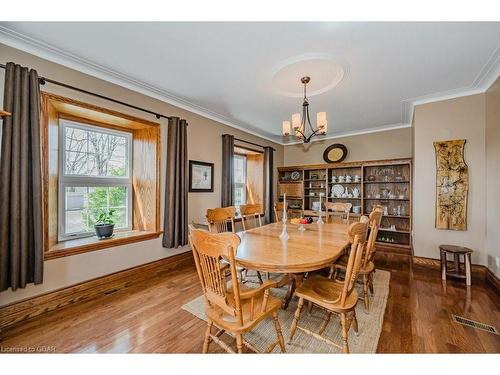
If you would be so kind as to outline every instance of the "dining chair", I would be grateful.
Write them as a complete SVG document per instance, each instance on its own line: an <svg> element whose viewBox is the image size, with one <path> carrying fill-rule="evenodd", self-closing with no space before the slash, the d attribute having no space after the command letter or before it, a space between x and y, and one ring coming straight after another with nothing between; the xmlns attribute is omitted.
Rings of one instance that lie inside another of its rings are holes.
<svg viewBox="0 0 500 375"><path fill-rule="evenodd" d="M274 208L275 222L279 222L282 220L283 212L283 207L284 203L280 202L275 202L274 204ZM288 216L288 202L285 209L287 213L287 218Z"/></svg>
<svg viewBox="0 0 500 375"><path fill-rule="evenodd" d="M236 213L236 208L232 206L227 207L210 209L207 209L206 215L208 223L209 231L213 233L231 232L235 232L235 224L234 220Z"/></svg>
<svg viewBox="0 0 500 375"><path fill-rule="evenodd" d="M329 202L325 202L325 211L327 223L330 217L330 216L335 217L340 217L343 222L349 223L350 212L352 207L352 203Z"/></svg>
<svg viewBox="0 0 500 375"><path fill-rule="evenodd" d="M372 295L374 294L373 277L375 270L374 260L376 249L375 245L383 213L382 207L375 207L368 217L365 216L360 218L363 222L368 223L370 231L367 243L364 252L360 268L359 274L362 278L363 286L363 294L362 298L364 302L365 311L369 313L369 297L368 290ZM339 271L345 271L347 267L348 259L347 255L344 255L334 264L332 266L329 277L336 279L339 274Z"/></svg>
<svg viewBox="0 0 500 375"><path fill-rule="evenodd" d="M242 220L243 231L250 229L254 227L258 227L262 226L261 216L263 212L263 208L262 204L249 204L245 205L240 205L240 212Z"/></svg>
<svg viewBox="0 0 500 375"><path fill-rule="evenodd" d="M242 353L244 345L253 351L257 351L253 346L243 340L243 335L251 330L260 322L268 317L272 317L277 336L277 340L267 348L266 352L271 352L278 344L285 353L285 345L278 316L281 300L269 294L269 289L277 286L277 282L269 280L257 288L248 288L238 282L236 272L235 252L240 243L240 239L235 233L213 233L192 227L190 228L189 241L192 249L197 271L201 284L205 301L205 311L207 318L207 327L202 352L207 354L211 341L215 342L229 353L236 353L231 347L219 338L225 332L230 333L236 337L237 352ZM228 286L225 275L220 266L222 260L228 261L232 286ZM213 326L219 329L216 333L212 333Z"/></svg>
<svg viewBox="0 0 500 375"><path fill-rule="evenodd" d="M368 227L367 223L356 222L351 224L348 231L350 236L354 238L348 260L346 275L343 282L318 275L314 275L306 280L296 289L295 294L299 299L298 304L290 330L289 342L291 342L297 329L298 329L326 343L339 348L345 353L349 353L348 339L348 335L351 325L356 334L358 331L358 324L355 310L358 300L358 295L355 286L362 259L364 246L365 246ZM317 333L298 325L299 320L304 301L309 301L315 305L325 309L327 313ZM324 336L323 334L329 323L333 313L340 315L341 326L342 330L342 344L337 343Z"/></svg>
<svg viewBox="0 0 500 375"><path fill-rule="evenodd" d="M245 231L249 229L262 226L261 216L263 212L263 208L262 204L249 204L245 205L240 205L240 213L242 221L243 230ZM262 285L263 280L260 272L256 271L259 281ZM248 270L245 270L245 276L247 276ZM270 275L267 272L267 278L269 279Z"/></svg>

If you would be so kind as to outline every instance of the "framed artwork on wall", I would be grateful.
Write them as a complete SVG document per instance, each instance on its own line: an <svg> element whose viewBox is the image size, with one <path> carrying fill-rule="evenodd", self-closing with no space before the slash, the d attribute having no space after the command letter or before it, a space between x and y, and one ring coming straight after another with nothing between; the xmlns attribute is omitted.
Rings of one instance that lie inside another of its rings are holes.
<svg viewBox="0 0 500 375"><path fill-rule="evenodd" d="M189 192L214 192L214 164L212 163L197 161L189 160Z"/></svg>
<svg viewBox="0 0 500 375"><path fill-rule="evenodd" d="M469 187L468 168L464 158L464 147L467 140L453 140L449 141L434 142L436 157L436 202L435 225L436 229L456 230L463 231L467 230L467 200Z"/></svg>

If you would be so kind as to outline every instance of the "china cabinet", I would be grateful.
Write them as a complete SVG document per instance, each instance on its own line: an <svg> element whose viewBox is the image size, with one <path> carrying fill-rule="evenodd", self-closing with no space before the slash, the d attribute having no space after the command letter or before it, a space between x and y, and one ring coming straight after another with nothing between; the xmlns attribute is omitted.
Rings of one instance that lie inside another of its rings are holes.
<svg viewBox="0 0 500 375"><path fill-rule="evenodd" d="M384 212L377 240L379 247L389 248L399 252L411 253L412 204L412 159L404 159L396 159L293 166L279 167L278 190L280 202L286 192L290 217L305 216L318 216L320 197L322 204L322 215L324 215L324 202L331 202L352 203L350 217L356 220L359 216L370 213L375 205L381 205Z"/></svg>

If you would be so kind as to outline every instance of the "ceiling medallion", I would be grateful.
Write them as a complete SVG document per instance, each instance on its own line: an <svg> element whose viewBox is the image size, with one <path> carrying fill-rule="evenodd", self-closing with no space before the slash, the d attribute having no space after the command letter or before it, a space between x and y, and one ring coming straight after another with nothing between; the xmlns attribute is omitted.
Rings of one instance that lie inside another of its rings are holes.
<svg viewBox="0 0 500 375"><path fill-rule="evenodd" d="M324 136L327 131L327 125L326 112L318 112L317 115L316 129L311 125L309 111L309 103L307 97L307 85L311 79L309 76L301 77L301 82L304 86L304 95L302 107L302 118L299 112L292 115L292 121L283 121L282 126L282 133L284 137L291 137L291 131L293 131L295 137L305 143L309 143L314 136ZM306 127L306 121L311 133Z"/></svg>

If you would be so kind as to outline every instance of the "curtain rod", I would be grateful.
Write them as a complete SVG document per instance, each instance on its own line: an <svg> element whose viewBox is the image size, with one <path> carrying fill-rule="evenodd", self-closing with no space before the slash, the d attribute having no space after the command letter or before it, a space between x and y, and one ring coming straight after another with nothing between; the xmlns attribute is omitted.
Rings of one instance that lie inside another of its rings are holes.
<svg viewBox="0 0 500 375"><path fill-rule="evenodd" d="M253 145L259 147L263 148L268 147L268 146L264 146L253 142L248 141L234 137L234 140L242 142ZM274 152L277 149L273 149L275 148L269 146Z"/></svg>
<svg viewBox="0 0 500 375"><path fill-rule="evenodd" d="M160 114L128 103L99 94L82 89L73 86L57 81L44 77L39 77L39 83L42 85L49 83L70 89L76 91L97 97L103 99L125 106L138 110L151 114L156 116L157 119L163 118L170 119L171 117ZM6 69L6 65L0 63L0 68Z"/></svg>

